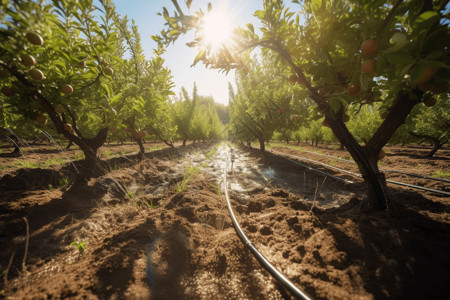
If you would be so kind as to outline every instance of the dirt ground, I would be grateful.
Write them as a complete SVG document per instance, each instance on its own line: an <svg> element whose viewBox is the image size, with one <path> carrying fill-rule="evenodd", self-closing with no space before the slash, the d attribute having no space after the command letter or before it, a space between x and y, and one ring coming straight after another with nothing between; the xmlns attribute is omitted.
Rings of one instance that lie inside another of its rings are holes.
<svg viewBox="0 0 450 300"><path fill-rule="evenodd" d="M151 151L140 161L132 150L117 156L110 147L102 165L105 174L91 179L87 185L60 184L62 179L75 177L74 167L69 164L30 169L3 168L0 180L0 269L3 273L0 282L1 297L9 299L281 299L290 297L272 279L244 247L233 230L223 194L224 167L228 165L228 188L233 207L239 221L252 243L266 258L298 287L315 299L444 299L450 292L450 220L449 197L389 184L389 195L395 204L392 210L385 212L375 211L368 207L364 187L361 182L343 183L309 171L281 157L247 148L235 148L236 161L231 165L229 145L195 144L184 147ZM439 151L434 159L422 158L421 153L426 150L391 147L381 167L428 175L437 170L449 171L450 150ZM420 183L436 189L450 191L448 182ZM320 148L321 153L344 157L346 152ZM279 150L306 156L305 152L279 147ZM72 243L86 242L82 253ZM36 156L36 160L47 160L44 152ZM413 183L415 179L400 175L405 182ZM4 165L25 157L0 161ZM338 167L348 166L339 162Z"/></svg>

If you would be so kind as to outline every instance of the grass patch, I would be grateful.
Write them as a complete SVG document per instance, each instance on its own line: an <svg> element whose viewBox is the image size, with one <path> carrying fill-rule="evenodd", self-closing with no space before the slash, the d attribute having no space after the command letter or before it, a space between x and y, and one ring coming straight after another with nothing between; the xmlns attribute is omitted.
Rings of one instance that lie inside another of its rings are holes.
<svg viewBox="0 0 450 300"><path fill-rule="evenodd" d="M61 166L66 164L66 161L62 158L55 158L57 159L52 158L51 159L47 159L44 163L44 166L47 167L55 165Z"/></svg>
<svg viewBox="0 0 450 300"><path fill-rule="evenodd" d="M221 191L218 186L215 185L211 183L208 183L208 185L212 187L215 191L217 195L222 196Z"/></svg>
<svg viewBox="0 0 450 300"><path fill-rule="evenodd" d="M200 169L201 168L197 167L188 166L185 171L184 174L183 179L181 183L177 185L176 192L179 193L185 190L187 184L195 175L200 173Z"/></svg>
<svg viewBox="0 0 450 300"><path fill-rule="evenodd" d="M450 179L450 172L439 170L437 171L436 171L432 173L432 177L440 178L445 179Z"/></svg>
<svg viewBox="0 0 450 300"><path fill-rule="evenodd" d="M39 162L36 162L24 160L19 159L21 160L16 160L11 163L11 167L14 168L18 169L19 168L30 168L32 169L41 167Z"/></svg>

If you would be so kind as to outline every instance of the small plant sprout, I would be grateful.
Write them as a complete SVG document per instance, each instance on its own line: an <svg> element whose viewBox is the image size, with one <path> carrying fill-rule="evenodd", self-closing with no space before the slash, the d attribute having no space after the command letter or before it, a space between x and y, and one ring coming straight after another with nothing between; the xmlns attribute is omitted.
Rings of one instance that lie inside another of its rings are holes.
<svg viewBox="0 0 450 300"><path fill-rule="evenodd" d="M75 241L71 243L70 246L75 246L78 250L80 255L82 255L85 249L86 241L79 242L75 242Z"/></svg>

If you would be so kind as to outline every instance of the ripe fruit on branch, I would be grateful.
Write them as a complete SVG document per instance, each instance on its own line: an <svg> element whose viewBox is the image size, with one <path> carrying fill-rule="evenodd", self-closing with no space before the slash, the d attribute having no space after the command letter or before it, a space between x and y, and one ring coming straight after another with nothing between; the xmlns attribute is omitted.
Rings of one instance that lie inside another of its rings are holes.
<svg viewBox="0 0 450 300"><path fill-rule="evenodd" d="M431 97L427 99L423 102L426 107L431 107L435 105L436 103L436 99L433 97Z"/></svg>
<svg viewBox="0 0 450 300"><path fill-rule="evenodd" d="M381 149L378 155L378 160L382 160L386 155L386 153L382 150Z"/></svg>
<svg viewBox="0 0 450 300"><path fill-rule="evenodd" d="M417 84L422 84L427 82L431 80L432 77L436 74L437 70L436 68L430 67L426 67L425 71L424 72L421 76L417 81Z"/></svg>
<svg viewBox="0 0 450 300"><path fill-rule="evenodd" d="M347 87L347 93L351 96L357 96L360 92L360 86L355 84L352 84Z"/></svg>
<svg viewBox="0 0 450 300"><path fill-rule="evenodd" d="M23 54L20 56L21 62L24 66L29 67L35 65L37 62L35 58L31 55L25 54Z"/></svg>
<svg viewBox="0 0 450 300"><path fill-rule="evenodd" d="M86 61L81 61L77 63L77 67L81 68L85 68L87 65Z"/></svg>
<svg viewBox="0 0 450 300"><path fill-rule="evenodd" d="M47 123L47 119L45 115L43 114L38 114L36 118L36 121L39 123L37 124L44 125Z"/></svg>
<svg viewBox="0 0 450 300"><path fill-rule="evenodd" d="M5 96L10 97L14 96L15 95L15 91L11 88L4 86L6 87L2 87L1 91Z"/></svg>
<svg viewBox="0 0 450 300"><path fill-rule="evenodd" d="M38 69L33 69L29 71L29 73L32 79L39 81L43 80L45 77L43 73L43 72Z"/></svg>
<svg viewBox="0 0 450 300"><path fill-rule="evenodd" d="M69 95L73 93L73 87L70 85L66 84L65 86L64 84L61 88L61 90L64 94Z"/></svg>
<svg viewBox="0 0 450 300"><path fill-rule="evenodd" d="M370 39L365 41L361 44L361 51L362 55L367 56L372 56L376 51L378 47L378 44L376 40L374 39Z"/></svg>
<svg viewBox="0 0 450 300"><path fill-rule="evenodd" d="M342 117L343 122L347 123L348 122L350 121L350 116L346 114L343 114Z"/></svg>
<svg viewBox="0 0 450 300"><path fill-rule="evenodd" d="M327 87L323 86L321 87L317 90L317 92L318 94L323 97L327 96L329 93L329 91Z"/></svg>
<svg viewBox="0 0 450 300"><path fill-rule="evenodd" d="M41 46L44 44L44 40L43 39L39 34L31 32L27 32L29 33L26 33L26 38L30 43L34 45Z"/></svg>
<svg viewBox="0 0 450 300"><path fill-rule="evenodd" d="M1 69L0 70L0 78L7 78L9 76L9 72L7 70Z"/></svg>
<svg viewBox="0 0 450 300"><path fill-rule="evenodd" d="M70 133L72 130L72 125L71 124L65 123L64 126L64 130Z"/></svg>
<svg viewBox="0 0 450 300"><path fill-rule="evenodd" d="M372 73L374 72L376 67L376 63L374 59L369 59L362 63L361 67L361 71L364 73Z"/></svg>
<svg viewBox="0 0 450 300"><path fill-rule="evenodd" d="M103 70L104 74L109 76L113 76L114 73L113 69L109 67L105 67Z"/></svg>
<svg viewBox="0 0 450 300"><path fill-rule="evenodd" d="M55 105L55 111L59 114L63 113L65 110L64 106L60 104L56 104L58 105Z"/></svg>
<svg viewBox="0 0 450 300"><path fill-rule="evenodd" d="M296 83L298 80L298 78L296 74L293 74L289 76L289 81L292 83Z"/></svg>

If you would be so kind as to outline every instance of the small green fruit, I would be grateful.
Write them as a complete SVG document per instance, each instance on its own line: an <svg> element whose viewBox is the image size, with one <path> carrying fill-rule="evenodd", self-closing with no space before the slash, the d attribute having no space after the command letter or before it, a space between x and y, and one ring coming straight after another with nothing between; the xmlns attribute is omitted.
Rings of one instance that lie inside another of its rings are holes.
<svg viewBox="0 0 450 300"><path fill-rule="evenodd" d="M43 72L38 69L33 69L29 71L29 73L32 79L39 81L42 81L45 77L43 73Z"/></svg>
<svg viewBox="0 0 450 300"><path fill-rule="evenodd" d="M104 75L113 76L114 72L112 68L108 67L105 67L103 70L103 72L106 74Z"/></svg>
<svg viewBox="0 0 450 300"><path fill-rule="evenodd" d="M70 85L66 84L65 86L64 84L61 88L61 90L64 94L69 95L73 93L73 87Z"/></svg>
<svg viewBox="0 0 450 300"><path fill-rule="evenodd" d="M36 60L33 56L26 54L24 54L20 56L21 62L24 66L29 67L36 65L37 61Z"/></svg>
<svg viewBox="0 0 450 300"><path fill-rule="evenodd" d="M42 37L38 34L32 32L28 32L26 35L26 39L32 44L34 45L41 46L44 44L44 41Z"/></svg>

